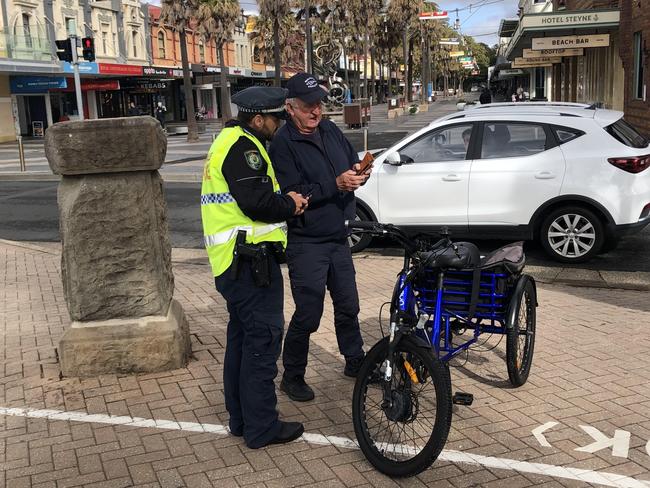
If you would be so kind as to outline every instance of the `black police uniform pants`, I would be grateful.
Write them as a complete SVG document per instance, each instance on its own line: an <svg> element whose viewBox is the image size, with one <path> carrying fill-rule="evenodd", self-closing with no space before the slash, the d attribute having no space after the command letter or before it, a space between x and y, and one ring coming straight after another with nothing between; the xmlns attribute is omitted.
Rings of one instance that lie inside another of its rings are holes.
<svg viewBox="0 0 650 488"><path fill-rule="evenodd" d="M276 406L277 402L274 380L277 375L277 361L280 353L284 322L283 313L283 280L279 266L275 261L271 262L271 281L269 287L257 287L253 282L249 261L241 260L239 266L238 280L231 279L230 269L215 279L216 288L226 300L230 318L227 328L227 340L224 363L224 388L225 404L230 416L229 426L233 434L242 435L248 447L253 448L262 447L279 434L280 428Z"/></svg>
<svg viewBox="0 0 650 488"><path fill-rule="evenodd" d="M346 241L319 243L293 243L289 240L287 258L293 298L296 308L287 331L283 351L284 377L304 376L307 363L310 335L318 329L323 311L325 290L329 290L333 302L335 331L340 353L347 359L355 358L363 354L363 344L358 321L359 301L355 278L355 271L350 250Z"/></svg>

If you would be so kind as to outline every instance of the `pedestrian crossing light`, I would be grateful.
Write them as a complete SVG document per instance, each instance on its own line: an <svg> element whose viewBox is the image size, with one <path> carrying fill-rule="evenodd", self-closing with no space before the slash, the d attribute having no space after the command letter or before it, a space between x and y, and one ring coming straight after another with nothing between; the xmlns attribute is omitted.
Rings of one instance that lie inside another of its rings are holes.
<svg viewBox="0 0 650 488"><path fill-rule="evenodd" d="M94 38L90 37L86 37L82 39L83 57L85 60L91 62L95 60Z"/></svg>
<svg viewBox="0 0 650 488"><path fill-rule="evenodd" d="M55 42L57 49L56 53L58 58L62 61L72 62L73 58L72 55L72 51L70 39L63 40L56 40Z"/></svg>

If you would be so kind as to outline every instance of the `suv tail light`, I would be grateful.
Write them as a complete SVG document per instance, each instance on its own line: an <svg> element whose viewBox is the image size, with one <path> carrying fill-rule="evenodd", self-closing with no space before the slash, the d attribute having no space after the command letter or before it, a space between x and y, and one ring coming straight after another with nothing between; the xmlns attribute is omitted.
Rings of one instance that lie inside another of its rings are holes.
<svg viewBox="0 0 650 488"><path fill-rule="evenodd" d="M650 155L641 156L620 158L609 158L608 161L611 164L627 172L632 173L639 173L650 167Z"/></svg>

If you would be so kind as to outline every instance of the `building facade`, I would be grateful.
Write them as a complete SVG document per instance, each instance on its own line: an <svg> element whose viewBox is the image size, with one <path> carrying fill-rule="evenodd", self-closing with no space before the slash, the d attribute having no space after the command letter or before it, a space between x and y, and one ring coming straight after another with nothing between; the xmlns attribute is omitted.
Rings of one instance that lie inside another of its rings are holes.
<svg viewBox="0 0 650 488"><path fill-rule="evenodd" d="M650 58L649 44L650 36L650 3L646 1L635 0L621 2L620 54L626 75L624 87L624 107L627 120L636 126L646 134L650 135L650 104L648 100L647 87L649 78L648 67L648 62Z"/></svg>

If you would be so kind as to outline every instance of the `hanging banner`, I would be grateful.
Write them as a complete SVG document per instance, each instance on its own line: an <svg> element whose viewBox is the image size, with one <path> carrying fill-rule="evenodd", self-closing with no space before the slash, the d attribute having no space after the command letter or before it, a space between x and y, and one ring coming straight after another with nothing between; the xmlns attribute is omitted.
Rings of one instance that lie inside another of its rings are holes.
<svg viewBox="0 0 650 488"><path fill-rule="evenodd" d="M523 57L527 59L535 58L550 57L560 56L564 57L575 56L584 56L584 48L570 48L568 49L547 49L541 50L523 49Z"/></svg>
<svg viewBox="0 0 650 488"><path fill-rule="evenodd" d="M438 20L447 19L448 17L448 12L446 11L437 11L433 12L423 12L419 14L419 19L422 20Z"/></svg>
<svg viewBox="0 0 650 488"><path fill-rule="evenodd" d="M580 35L557 37L533 38L532 41L532 49L535 50L551 49L566 48L581 48L604 47L608 47L610 44L610 34L594 34L592 35Z"/></svg>

